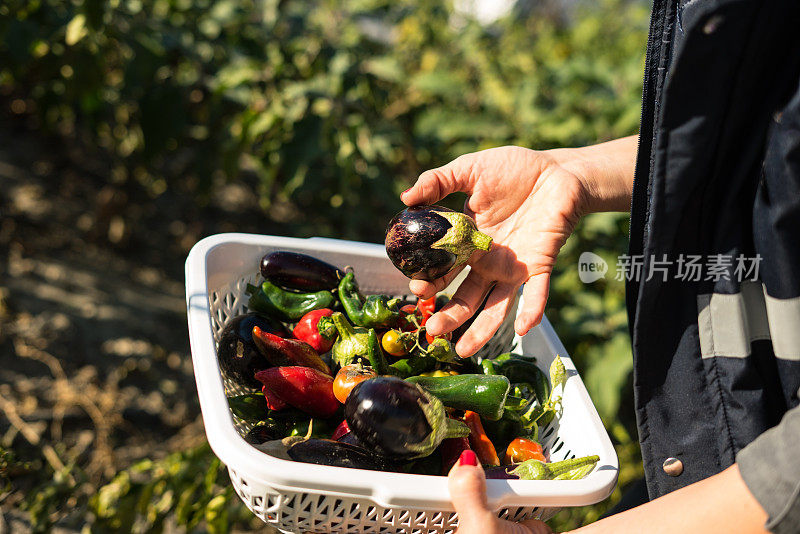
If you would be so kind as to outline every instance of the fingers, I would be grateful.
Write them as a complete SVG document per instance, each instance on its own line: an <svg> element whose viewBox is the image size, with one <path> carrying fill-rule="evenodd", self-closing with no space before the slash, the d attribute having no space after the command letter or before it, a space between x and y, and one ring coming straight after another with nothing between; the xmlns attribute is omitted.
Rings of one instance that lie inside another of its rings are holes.
<svg viewBox="0 0 800 534"><path fill-rule="evenodd" d="M523 308L517 315L514 326L516 334L524 335L532 328L540 323L542 319L546 302L549 292L550 272L545 272L530 277L523 287Z"/></svg>
<svg viewBox="0 0 800 534"><path fill-rule="evenodd" d="M417 280L411 280L409 284L410 291L415 295L422 299L426 299L431 297L443 290L459 275L466 265L465 264L455 268L440 278L433 281Z"/></svg>
<svg viewBox="0 0 800 534"><path fill-rule="evenodd" d="M530 520L519 523L514 523L499 519L488 506L485 475L483 469L480 465L470 465L469 460L465 460L465 456L471 453L473 461L477 464L473 451L466 451L453 467L448 476L448 486L451 498L459 518L459 525L456 534L553 534L544 522L534 520Z"/></svg>
<svg viewBox="0 0 800 534"><path fill-rule="evenodd" d="M473 451L465 451L453 467L448 476L448 485L450 496L459 518L459 526L457 532L461 534L475 534L489 532L494 532L495 523L500 522L488 507L485 476L483 469L480 465L470 465L469 460L464 461L467 454L472 453L472 461L477 464Z"/></svg>
<svg viewBox="0 0 800 534"><path fill-rule="evenodd" d="M401 194L401 201L410 206L421 204L433 204L453 192L460 191L470 193L472 188L471 180L473 155L467 154L457 158L446 165L423 172L412 187Z"/></svg>
<svg viewBox="0 0 800 534"><path fill-rule="evenodd" d="M509 312L514 300L517 287L511 284L497 284L490 293L483 311L476 317L472 324L456 343L455 350L460 357L465 358L474 355L496 332Z"/></svg>
<svg viewBox="0 0 800 534"><path fill-rule="evenodd" d="M450 301L438 312L429 318L426 324L426 328L429 334L436 336L452 331L462 324L475 314L491 286L490 282L472 270L460 285Z"/></svg>

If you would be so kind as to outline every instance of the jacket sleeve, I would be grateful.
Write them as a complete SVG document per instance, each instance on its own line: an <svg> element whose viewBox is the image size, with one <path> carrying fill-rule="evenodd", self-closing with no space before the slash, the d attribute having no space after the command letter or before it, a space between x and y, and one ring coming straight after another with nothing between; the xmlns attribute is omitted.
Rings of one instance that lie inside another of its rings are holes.
<svg viewBox="0 0 800 534"><path fill-rule="evenodd" d="M798 445L800 441L800 405L786 412L780 423L762 434L739 452L736 459L744 481L750 491L765 510L769 517L766 528L774 534L796 534L800 529L800 462L797 458Z"/></svg>
<svg viewBox="0 0 800 534"><path fill-rule="evenodd" d="M800 245L797 232L800 224L800 90L797 84L785 107L774 114L768 138L761 179L754 207L754 242L756 249L764 258L761 277L767 292L772 297L796 301L800 294ZM739 452L736 459L742 476L750 491L770 516L766 527L775 534L800 532L800 464L797 453L800 442L800 405L786 412L778 425L766 431ZM796 313L781 315L782 324L769 326L784 329L781 335L771 336L775 356L795 360L784 353L798 353L794 336L787 336L794 341L787 343L776 343L779 338L787 339L786 330L800 330Z"/></svg>

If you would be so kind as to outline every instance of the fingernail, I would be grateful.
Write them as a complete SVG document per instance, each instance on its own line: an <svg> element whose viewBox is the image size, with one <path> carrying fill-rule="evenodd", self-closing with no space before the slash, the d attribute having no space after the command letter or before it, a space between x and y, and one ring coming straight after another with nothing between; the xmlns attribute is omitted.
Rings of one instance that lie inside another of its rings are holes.
<svg viewBox="0 0 800 534"><path fill-rule="evenodd" d="M459 458L459 465L466 465L477 466L478 464L476 454L471 450L467 449L462 452Z"/></svg>
<svg viewBox="0 0 800 534"><path fill-rule="evenodd" d="M410 188L407 189L400 194L401 197L407 193L412 189Z"/></svg>

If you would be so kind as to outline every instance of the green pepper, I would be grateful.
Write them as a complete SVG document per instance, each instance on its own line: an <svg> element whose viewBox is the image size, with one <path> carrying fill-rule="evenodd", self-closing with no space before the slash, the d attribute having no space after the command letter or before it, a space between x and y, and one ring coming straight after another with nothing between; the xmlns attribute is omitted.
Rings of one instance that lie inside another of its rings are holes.
<svg viewBox="0 0 800 534"><path fill-rule="evenodd" d="M247 307L251 310L262 313L284 322L297 321L310 311L318 309L331 307L336 300L331 291L325 290L313 293L299 293L285 290L265 280L258 289L258 287L248 284L247 291L250 297Z"/></svg>
<svg viewBox="0 0 800 534"><path fill-rule="evenodd" d="M370 295L364 298L361 294L353 273L352 272L345 274L338 286L339 298L349 319L354 325L369 328L383 328L395 326L400 317L398 306L400 299L390 299L384 295Z"/></svg>
<svg viewBox="0 0 800 534"><path fill-rule="evenodd" d="M247 422L254 423L260 421L265 420L269 411L267 405L264 394L260 392L259 393L245 394L232 397L228 397L228 402L232 412L238 417Z"/></svg>
<svg viewBox="0 0 800 534"><path fill-rule="evenodd" d="M370 347L369 331L365 328L355 327L347 320L341 312L333 312L331 318L338 332L339 336L332 349L332 359L341 367L352 364L357 360L361 358L368 358Z"/></svg>
<svg viewBox="0 0 800 534"><path fill-rule="evenodd" d="M385 375L388 371L388 366L379 343L376 331L374 329L370 329L368 335L368 349L367 356L370 365L378 375Z"/></svg>
<svg viewBox="0 0 800 534"><path fill-rule="evenodd" d="M423 355L412 355L410 357L398 360L390 365L388 371L402 378L406 378L411 376L415 376L430 370L436 365L436 359Z"/></svg>
<svg viewBox="0 0 800 534"><path fill-rule="evenodd" d="M291 425L286 420L278 420L270 418L266 418L258 422L245 436L245 440L251 443L256 444L285 437Z"/></svg>
<svg viewBox="0 0 800 534"><path fill-rule="evenodd" d="M289 430L288 436L307 436L310 424L312 431L310 437L317 438L329 438L336 427L330 423L330 418L327 419L315 418L296 422Z"/></svg>
<svg viewBox="0 0 800 534"><path fill-rule="evenodd" d="M441 400L444 405L457 409L474 411L480 415L482 419L497 420L502 417L504 410L504 404L510 388L510 384L507 378L501 375L463 374L459 375L440 377L427 377L413 376L405 380L419 385Z"/></svg>
<svg viewBox="0 0 800 534"><path fill-rule="evenodd" d="M544 404L550 396L550 384L546 375L536 364L534 359L513 353L504 353L493 359L483 359L480 364L485 375L501 374L509 378L510 384L529 385L535 393L540 403Z"/></svg>
<svg viewBox="0 0 800 534"><path fill-rule="evenodd" d="M496 421L487 420L482 421L484 429L495 445L499 456L503 457L503 452L515 438L525 435L525 429L522 421L519 416L513 410L505 410L502 417Z"/></svg>

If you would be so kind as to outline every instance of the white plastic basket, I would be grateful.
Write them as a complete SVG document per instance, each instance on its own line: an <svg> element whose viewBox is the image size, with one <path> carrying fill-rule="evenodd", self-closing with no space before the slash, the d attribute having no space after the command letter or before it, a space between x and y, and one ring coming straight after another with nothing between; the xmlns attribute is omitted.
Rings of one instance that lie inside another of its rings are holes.
<svg viewBox="0 0 800 534"><path fill-rule="evenodd" d="M290 250L309 254L335 265L353 265L364 293L408 294L408 281L389 261L383 246L322 238L303 239L231 233L211 236L195 244L185 264L189 331L195 376L208 441L215 453L228 468L236 493L260 519L284 532L453 533L458 521L450 500L446 477L370 471L292 462L266 455L248 444L242 437L243 428L234 419L227 402L225 383L216 359L215 337L228 320L244 312L246 284L255 280L260 257L272 250ZM546 371L556 354L560 354L569 375L563 393L563 416L541 430L542 445L552 461L593 454L600 455L598 467L583 480L567 481L486 480L489 503L501 517L516 521L531 518L549 519L560 507L590 505L606 498L614 488L618 473L618 461L610 440L567 352L545 317L542 324L523 337L514 337L515 352L536 358L537 365Z"/></svg>

